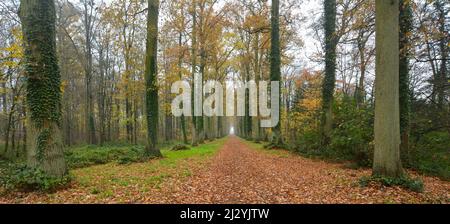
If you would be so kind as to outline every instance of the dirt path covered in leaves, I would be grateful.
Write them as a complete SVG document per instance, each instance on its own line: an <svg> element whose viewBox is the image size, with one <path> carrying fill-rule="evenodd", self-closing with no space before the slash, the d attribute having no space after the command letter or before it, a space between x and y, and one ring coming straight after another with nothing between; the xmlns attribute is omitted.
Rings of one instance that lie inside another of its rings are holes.
<svg viewBox="0 0 450 224"><path fill-rule="evenodd" d="M167 193L174 196L168 200L173 203L449 203L450 193L450 183L429 177L423 177L426 188L424 193L416 193L397 187L388 188L381 186L360 187L358 183L359 178L365 175L370 175L370 170L358 170L344 169L342 164L333 164L304 158L285 151L266 151L255 149L236 137L231 137L212 161L208 168L190 178L176 187L178 193L174 194Z"/></svg>
<svg viewBox="0 0 450 224"><path fill-rule="evenodd" d="M72 187L51 194L35 193L22 193L0 196L0 203L190 203L295 203L450 203L450 183L431 177L422 177L425 184L425 193L416 193L397 187L386 187L374 185L363 187L359 187L359 179L363 176L370 175L370 169L356 170L343 168L343 164L333 164L322 161L311 160L286 151L258 149L258 145L246 142L236 137L230 137L225 140L220 140L222 146L217 153L202 157L190 157L171 163L165 159L127 165L121 165L113 163L74 170L75 181ZM209 144L220 144L213 142Z"/></svg>

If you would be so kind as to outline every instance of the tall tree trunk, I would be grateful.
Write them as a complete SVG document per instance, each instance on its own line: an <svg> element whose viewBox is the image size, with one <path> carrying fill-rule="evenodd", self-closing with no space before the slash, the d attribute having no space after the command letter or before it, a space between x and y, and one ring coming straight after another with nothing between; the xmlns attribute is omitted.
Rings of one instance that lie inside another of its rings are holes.
<svg viewBox="0 0 450 224"><path fill-rule="evenodd" d="M192 95L191 93L192 99L194 99L194 94L196 87L194 79L196 70L196 60L197 56L196 49L197 45L196 41L197 37L197 30L196 26L198 25L196 23L197 19L197 4L196 0L193 0L192 5L192 47L191 45L192 68L191 72L192 78ZM198 116L197 118L194 113L194 116L192 116L192 146L198 146L199 136L197 129L197 122ZM195 105L194 101L196 100L192 100L192 111L194 111Z"/></svg>
<svg viewBox="0 0 450 224"><path fill-rule="evenodd" d="M22 25L25 49L25 72L27 79L27 89L26 98L28 113L28 120L27 161L29 166L40 168L49 175L60 178L67 174L67 169L63 154L64 150L60 128L61 110L61 84L56 52L55 23L55 5L53 0L21 0L19 15Z"/></svg>
<svg viewBox="0 0 450 224"><path fill-rule="evenodd" d="M400 133L399 98L399 0L393 0L389 1L383 0L376 0L376 66L375 107L375 122L374 127L375 143L375 147L373 167L373 175L378 175L392 177L400 177L403 173L400 156Z"/></svg>
<svg viewBox="0 0 450 224"><path fill-rule="evenodd" d="M85 74L86 96L86 116L87 134L88 144L97 144L95 130L94 109L92 89L92 41L91 43L92 37L92 16L89 12L88 6L90 3L86 0L84 2L84 15L85 37L85 43L86 47L85 54L86 59L85 68Z"/></svg>
<svg viewBox="0 0 450 224"><path fill-rule="evenodd" d="M22 140L23 144L22 149L22 153L26 152L27 136L27 127L26 120L24 120L23 123L23 133ZM26 119L26 109L24 109L23 114L23 115Z"/></svg>
<svg viewBox="0 0 450 224"><path fill-rule="evenodd" d="M448 34L446 30L446 14L444 6L442 0L437 0L435 4L439 14L439 31L442 36L439 42L439 46L441 55L441 62L438 76L437 85L437 98L438 110L442 111L446 97L447 75L447 67L448 55L447 50L449 41Z"/></svg>
<svg viewBox="0 0 450 224"><path fill-rule="evenodd" d="M360 61L360 75L357 89L355 93L356 95L355 97L357 104L358 109L364 103L365 99L365 85L366 65L366 60L365 56L366 44L368 39L364 37L365 30L361 30L359 33L358 38L358 49Z"/></svg>
<svg viewBox="0 0 450 224"><path fill-rule="evenodd" d="M280 45L279 20L279 0L272 0L271 13L271 41L270 64L270 81L276 81L281 82L281 53ZM282 145L283 143L281 132L281 122L278 122L275 127L272 128L273 132L273 143L276 145ZM281 114L281 95L278 96L279 105L278 110L280 116ZM279 89L279 94L281 94L281 84L280 82Z"/></svg>
<svg viewBox="0 0 450 224"><path fill-rule="evenodd" d="M259 43L260 35L258 31L255 35L254 44L253 49L254 47L254 68L255 82L258 89L259 89L260 73L259 53L260 48ZM253 131L254 140L257 142L261 141L260 140L260 124L259 115L255 117L254 117L252 122L253 126Z"/></svg>
<svg viewBox="0 0 450 224"><path fill-rule="evenodd" d="M8 120L6 124L5 142L4 153L6 157L9 149L10 135L13 123L13 119L17 104L16 99L17 99L16 94L16 92L13 88L12 96L10 100L11 103L10 108L8 113L7 109L6 111L7 107L5 107L5 111L7 112L8 116ZM7 73L7 77L11 77L12 75L12 71L11 67L8 66ZM11 80L11 84L12 86L12 82Z"/></svg>
<svg viewBox="0 0 450 224"><path fill-rule="evenodd" d="M112 138L119 139L121 135L120 133L121 131L120 121L121 109L120 104L121 106L121 101L119 99L115 99L115 103L116 107L115 116L114 129L116 129L112 132L114 132L114 137ZM128 138L126 138L126 141L128 141Z"/></svg>
<svg viewBox="0 0 450 224"><path fill-rule="evenodd" d="M16 147L16 122L14 121L11 126L12 127L11 132L11 152L10 157L13 158L14 158Z"/></svg>
<svg viewBox="0 0 450 224"><path fill-rule="evenodd" d="M146 151L149 156L162 156L157 146L157 140L158 132L157 134L158 122L158 104L158 93L157 60L157 48L159 5L159 0L148 0L148 7L147 30L147 43L145 69L146 90L146 94L147 130L148 139L147 140Z"/></svg>
<svg viewBox="0 0 450 224"><path fill-rule="evenodd" d="M172 140L173 139L172 120L172 116L166 111L164 111L164 116L165 130L165 141L168 142ZM165 94L164 100L166 104L166 105L170 105L170 88L168 84L166 84L165 87Z"/></svg>
<svg viewBox="0 0 450 224"><path fill-rule="evenodd" d="M408 36L412 29L412 12L409 0L400 0L400 21L399 48L400 52L399 65L399 100L400 120L401 142L401 152L408 156L409 152L410 112L410 106L409 73L409 55L410 47L409 36Z"/></svg>
<svg viewBox="0 0 450 224"><path fill-rule="evenodd" d="M1 72L0 74L0 87L2 94L1 93L2 107L2 111L5 115L7 112L7 105L6 88L6 79L3 78L3 74Z"/></svg>
<svg viewBox="0 0 450 224"><path fill-rule="evenodd" d="M325 75L322 86L322 122L321 126L322 132L323 142L325 145L329 143L331 135L333 124L332 112L333 98L335 88L336 74L336 52L337 40L335 32L336 30L336 0L324 0L324 13L325 20L324 24L325 36Z"/></svg>
<svg viewBox="0 0 450 224"><path fill-rule="evenodd" d="M186 125L185 118L184 114L182 114L180 119L183 141L186 144L188 144L188 142L186 130ZM183 79L182 72L183 54L180 54L178 60L178 74L181 81ZM182 44L182 33L180 30L179 35L178 42L178 46L181 52Z"/></svg>
<svg viewBox="0 0 450 224"><path fill-rule="evenodd" d="M137 120L139 115L138 114L138 106L137 98L134 98L133 107L133 140L133 144L136 145L137 145L138 133L138 122ZM136 95L136 94L137 93L133 94Z"/></svg>
<svg viewBox="0 0 450 224"><path fill-rule="evenodd" d="M10 133L12 125L12 121L14 112L14 105L16 104L13 104L13 105L10 112L8 114L8 120L6 125L5 142L4 150L3 154L6 156L9 156L7 155L8 153L9 147Z"/></svg>
<svg viewBox="0 0 450 224"><path fill-rule="evenodd" d="M251 139L252 137L252 118L250 115L250 90L248 87L245 91L245 115L244 119L245 137L247 139ZM246 61L244 66L245 68L245 81L248 83L250 80L250 67L248 63Z"/></svg>
<svg viewBox="0 0 450 224"><path fill-rule="evenodd" d="M200 62L199 71L201 79L203 85L203 80L205 80L205 74L206 60L207 54L206 56L205 41L205 35L204 24L205 14L204 16L205 1L200 1L199 25L200 29L199 32ZM203 107L201 108L202 112L202 115L196 118L197 124L198 140L200 144L204 143L205 137L207 137L205 131L205 118L203 115ZM203 102L204 93L203 92L203 86L200 87L201 91L201 102Z"/></svg>
<svg viewBox="0 0 450 224"><path fill-rule="evenodd" d="M124 54L125 72L124 76L125 76L126 83L124 88L125 94L125 108L126 130L126 134L127 142L132 143L133 137L132 138L133 133L132 116L132 100L130 95L131 91L132 91L130 87L131 77L130 78L131 74L130 56L131 52L132 40L128 40L127 29L127 25L124 25L122 31L122 35L124 43ZM127 18L124 20L128 21L128 15L125 11L124 16ZM126 3L124 0L124 8L126 7L125 4Z"/></svg>
<svg viewBox="0 0 450 224"><path fill-rule="evenodd" d="M99 124L100 128L99 133L99 142L102 146L105 140L105 88L105 67L104 52L102 46L100 50L99 48L99 63L100 77L99 84L98 89L99 87L98 95L98 99L97 101L99 113Z"/></svg>
<svg viewBox="0 0 450 224"><path fill-rule="evenodd" d="M132 141L132 123L131 108L130 97L128 93L128 87L127 87L125 89L126 93L125 104L126 128L126 132L127 142L131 143ZM125 85L129 86L128 85L128 84Z"/></svg>

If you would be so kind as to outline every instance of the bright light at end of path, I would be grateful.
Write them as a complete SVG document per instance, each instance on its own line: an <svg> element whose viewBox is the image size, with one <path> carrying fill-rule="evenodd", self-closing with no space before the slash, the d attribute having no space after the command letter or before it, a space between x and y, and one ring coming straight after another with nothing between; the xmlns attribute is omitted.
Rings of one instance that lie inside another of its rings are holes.
<svg viewBox="0 0 450 224"><path fill-rule="evenodd" d="M230 130L229 134L232 135L236 134L235 133L234 127L231 127Z"/></svg>

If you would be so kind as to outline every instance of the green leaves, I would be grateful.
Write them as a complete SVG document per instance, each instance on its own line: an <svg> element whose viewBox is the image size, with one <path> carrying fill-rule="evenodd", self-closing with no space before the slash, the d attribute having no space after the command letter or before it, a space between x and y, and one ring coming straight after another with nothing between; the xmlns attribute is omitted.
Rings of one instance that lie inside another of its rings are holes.
<svg viewBox="0 0 450 224"><path fill-rule="evenodd" d="M371 177L364 176L359 180L360 186L365 187L367 187L370 183L375 182L381 183L383 185L389 187L396 186L400 186L415 192L421 193L424 189L424 185L422 180L417 178L415 179L412 178L407 176L404 176L400 178L393 178L381 176L369 176Z"/></svg>
<svg viewBox="0 0 450 224"><path fill-rule="evenodd" d="M40 132L37 138L37 152L36 150L37 155L36 155L39 162L42 162L45 157L45 151L49 143L49 142L51 135L51 130L47 128Z"/></svg>
<svg viewBox="0 0 450 224"><path fill-rule="evenodd" d="M18 190L19 191L42 191L47 192L52 191L65 186L70 183L71 179L70 175L63 178L56 178L49 176L43 171L41 169L33 168L27 166L22 164L9 164L5 169L0 177L0 186L1 186L10 191Z"/></svg>

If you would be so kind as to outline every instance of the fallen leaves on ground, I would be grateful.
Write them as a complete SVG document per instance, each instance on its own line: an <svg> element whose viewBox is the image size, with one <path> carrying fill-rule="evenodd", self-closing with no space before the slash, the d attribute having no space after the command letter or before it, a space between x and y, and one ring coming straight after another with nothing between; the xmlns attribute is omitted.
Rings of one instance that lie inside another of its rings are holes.
<svg viewBox="0 0 450 224"><path fill-rule="evenodd" d="M342 164L335 164L307 159L285 151L269 151L257 150L235 137L230 137L217 154L206 158L192 157L181 160L177 163L161 165L165 160L128 165L107 164L73 171L77 181L71 188L51 194L23 193L4 196L0 201L4 203L190 203L217 203L221 204L230 203L291 203L295 204L300 203L450 203L450 183L431 177L420 177L424 180L425 188L424 193L417 193L398 187L384 187L373 183L367 187L360 187L358 183L361 177L370 175L370 170L353 170L343 168Z"/></svg>

